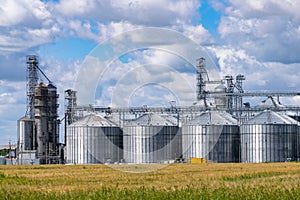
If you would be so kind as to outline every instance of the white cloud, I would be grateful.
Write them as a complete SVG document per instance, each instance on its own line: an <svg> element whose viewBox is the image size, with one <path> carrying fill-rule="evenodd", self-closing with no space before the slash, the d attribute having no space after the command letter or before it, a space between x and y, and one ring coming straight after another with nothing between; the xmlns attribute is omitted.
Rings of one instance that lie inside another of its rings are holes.
<svg viewBox="0 0 300 200"><path fill-rule="evenodd" d="M56 26L51 26L53 27L43 28L34 29L30 28L20 29L13 30L9 32L5 31L0 32L0 42L1 40L0 48L1 54L9 53L18 52L28 51L29 48L36 47L43 44L49 43L55 41L58 36L60 32L60 29Z"/></svg>
<svg viewBox="0 0 300 200"><path fill-rule="evenodd" d="M51 9L44 3L38 0L17 0L4 0L0 6L1 15L0 20L0 50L2 54L6 52L14 52L19 51L19 52L27 50L28 48L35 47L39 45L55 41L57 37L61 32L61 28L55 21L54 17L50 11Z"/></svg>
<svg viewBox="0 0 300 200"><path fill-rule="evenodd" d="M47 7L44 3L38 0L3 0L1 3L0 7L1 15L0 22L0 26L11 26L18 25L35 26L39 24L48 23L50 19L49 19L51 15L50 12Z"/></svg>
<svg viewBox="0 0 300 200"><path fill-rule="evenodd" d="M12 96L10 93L4 93L0 94L0 104L7 103L15 103L16 101Z"/></svg>
<svg viewBox="0 0 300 200"><path fill-rule="evenodd" d="M209 45L213 43L215 43L215 41L211 35L201 24L199 25L192 25L184 23L179 23L171 28L173 28L173 29L183 33L185 36L193 40L199 44L204 45Z"/></svg>
<svg viewBox="0 0 300 200"><path fill-rule="evenodd" d="M71 20L69 21L65 21L64 24L65 27L68 27L68 31L70 34L71 35L75 37L97 41L99 40L98 34L96 31L96 33L92 31L92 26L89 21L75 20Z"/></svg>
<svg viewBox="0 0 300 200"><path fill-rule="evenodd" d="M269 0L257 1L249 0L245 1L231 0L228 7L225 9L226 15L222 17L219 26L219 33L221 34L222 40L225 44L235 45L244 49L250 54L264 61L278 62L291 63L300 61L298 54L300 50L300 38L299 34L300 20L300 15L296 8L300 6L300 1L292 1L288 0L284 1Z"/></svg>
<svg viewBox="0 0 300 200"><path fill-rule="evenodd" d="M21 116L24 116L26 109L25 105L26 99L26 91L25 93L26 83L24 82L18 82L12 81L0 80L0 117L1 115L0 121L0 125L1 129L0 131L1 139L0 144L7 144L11 138L12 144L17 142L16 136L17 138L17 130L16 126L17 122L17 119L21 118Z"/></svg>
<svg viewBox="0 0 300 200"><path fill-rule="evenodd" d="M200 5L198 1L194 0L177 0L173 1L169 0L142 1L140 0L132 1L124 0L120 1L104 0L100 1L92 0L85 1L67 0L61 0L60 2L55 4L55 11L67 17L73 18L78 16L83 17L83 16L87 19L92 19L102 23L113 21L112 22L128 21L133 24L140 24L154 26L164 26L169 25L176 21L179 18L187 22L193 18L197 13L197 9Z"/></svg>
<svg viewBox="0 0 300 200"><path fill-rule="evenodd" d="M98 24L99 34L99 35L96 39L97 42L102 42L109 39L110 38L127 31L133 30L138 28L142 28L144 26L139 25L135 25L130 23L126 21L123 21L119 22L111 22L107 24Z"/></svg>
<svg viewBox="0 0 300 200"><path fill-rule="evenodd" d="M173 69L169 66L145 65L128 72L119 78L113 92L112 101L113 105L116 106L121 107L129 105L130 98L135 92L138 89L142 91L147 91L147 85L156 85L164 89L164 93L159 96L161 102L168 102L173 99L166 99L163 97L170 97L166 94L171 94L176 97L178 104L185 105L191 105L194 99L187 99L187 93L190 93L189 97L194 94L194 90L189 81L189 79L185 79L180 72ZM148 93L145 95L147 96L145 100L140 101L140 106L144 101L148 102L152 95ZM157 73L152 73L155 71ZM139 106L138 104L134 106Z"/></svg>
<svg viewBox="0 0 300 200"><path fill-rule="evenodd" d="M200 56L206 57L205 51L197 44L176 31L158 28L143 28L121 34L100 45L92 51L90 56L86 60L80 73L80 76L76 84L79 96L78 101L83 104L94 104L95 81L100 80L104 82L98 84L102 87L108 87L117 83L123 75L127 75L122 83L126 82L123 86L127 85L123 92L127 89L133 89L128 87L132 82L136 84L145 84L149 82L154 82L165 83L167 81L173 81L174 77L170 71L166 70L165 66L169 66L180 73L186 70L186 65L189 66L188 73L195 73L196 70L189 65L195 64L196 60ZM134 65L130 64L125 67L118 65L112 67L110 62L122 55L134 51L140 51L146 48L153 49L158 51L143 51L143 57L139 57L139 55L135 53L133 60ZM139 71L138 66L143 66L145 65L158 65L163 71L157 71L156 68L150 67L147 71ZM101 95L107 94L112 90L106 91L102 90ZM207 58L210 67L213 68L213 63ZM128 72L136 72L136 70L140 72L131 74ZM169 74L163 72L168 72Z"/></svg>
<svg viewBox="0 0 300 200"><path fill-rule="evenodd" d="M182 59L182 58L168 52L160 50L149 49L147 50L131 52L125 56L134 58L132 59L127 59L130 61L124 63L118 60L110 64L99 79L96 100L96 104L103 106L121 106L121 107L129 105L140 106L144 104L153 105L157 105L158 99L165 105L169 105L169 101L176 99L178 105L191 105L195 100L195 68Z"/></svg>
<svg viewBox="0 0 300 200"><path fill-rule="evenodd" d="M92 0L84 1L62 0L58 2L49 2L22 0L18 1L14 0L8 1L6 0L0 7L3 12L0 21L0 50L3 52L25 51L29 48L37 47L44 44L54 42L70 36L75 37L92 40L98 42L105 40L117 34L130 30L147 26L154 26L171 27L183 32L189 37L201 43L208 43L212 41L210 34L200 25L194 27L190 24L193 19L198 17L198 10L200 3L196 0L179 0L173 1L169 0L159 1L114 1L108 0L102 1Z"/></svg>
<svg viewBox="0 0 300 200"><path fill-rule="evenodd" d="M211 6L217 11L218 11L225 12L223 11L227 8L226 7L223 2L222 2L218 0L211 0L209 1Z"/></svg>
<svg viewBox="0 0 300 200"><path fill-rule="evenodd" d="M97 9L96 2L97 1L91 0L86 1L68 0L61 0L60 2L55 5L56 9L64 15L71 16L82 16L88 14L89 14L89 12L95 9Z"/></svg>
<svg viewBox="0 0 300 200"><path fill-rule="evenodd" d="M229 13L233 13L237 16L242 17L251 18L255 17L260 18L273 15L273 16L277 15L278 16L288 16L297 21L299 19L300 15L297 8L299 8L300 4L300 2L296 0L284 0L280 1L274 0L247 0L243 1L235 0L231 0L229 1L231 5L231 6L227 8L227 12Z"/></svg>
<svg viewBox="0 0 300 200"><path fill-rule="evenodd" d="M1 13L0 24L1 26L5 26L14 25L20 23L23 19L26 14L26 8L24 8L20 3L19 5L16 1L12 1L9 0L1 2L0 9Z"/></svg>

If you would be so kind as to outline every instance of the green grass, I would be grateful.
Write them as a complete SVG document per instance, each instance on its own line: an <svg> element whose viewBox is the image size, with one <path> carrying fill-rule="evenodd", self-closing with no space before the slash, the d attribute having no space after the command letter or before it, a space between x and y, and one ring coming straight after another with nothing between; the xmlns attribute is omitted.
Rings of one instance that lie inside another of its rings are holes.
<svg viewBox="0 0 300 200"><path fill-rule="evenodd" d="M224 186L219 188L214 189L210 188L192 188L172 189L156 190L155 188L151 189L146 188L132 189L106 188L102 188L98 190L81 190L71 191L60 193L30 192L32 191L12 191L1 195L1 198L6 199L56 199L124 199L221 199L263 199L261 200L270 199L300 199L300 188L291 191L283 188L279 190L275 189L262 187L254 188L245 188L241 187L229 188Z"/></svg>
<svg viewBox="0 0 300 200"><path fill-rule="evenodd" d="M77 165L71 166L55 165L33 166L0 166L0 199L112 199L223 199L300 199L300 163L242 164L210 164L201 165L179 164L170 165L162 169L146 173L126 173L122 171L116 170L104 165ZM128 168L148 168L152 165L147 165L131 166L125 165L118 168L128 170Z"/></svg>

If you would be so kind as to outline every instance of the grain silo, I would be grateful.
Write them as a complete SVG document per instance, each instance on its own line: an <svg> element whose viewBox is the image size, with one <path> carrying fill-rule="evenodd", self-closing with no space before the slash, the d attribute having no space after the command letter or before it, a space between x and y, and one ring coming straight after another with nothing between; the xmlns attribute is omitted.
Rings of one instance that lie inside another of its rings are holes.
<svg viewBox="0 0 300 200"><path fill-rule="evenodd" d="M35 147L33 148L37 150L37 157L40 158L41 164L46 164L47 162L47 154L49 151L49 147L48 143L49 139L48 128L49 115L48 110L48 88L45 84L41 83L37 85L36 84L34 92L35 100L34 105L35 111L34 109L35 119L35 132L34 143Z"/></svg>
<svg viewBox="0 0 300 200"><path fill-rule="evenodd" d="M58 112L57 114L58 108L58 99L59 95L57 93L57 89L52 83L48 84L48 111L49 119L48 123L49 141L49 146L50 146L52 150L56 150L59 142L59 129Z"/></svg>
<svg viewBox="0 0 300 200"><path fill-rule="evenodd" d="M256 163L261 162L282 162L293 159L297 156L297 144L298 130L297 121L285 115L274 112L270 110L266 110L258 114L254 117L241 125L241 162L252 162Z"/></svg>
<svg viewBox="0 0 300 200"><path fill-rule="evenodd" d="M192 158L201 158L215 162L239 162L239 149L240 147L239 142L240 138L239 133L239 128L235 119L231 117L231 115L224 112L208 111L202 113L194 118L194 119L184 124L182 128L182 143L183 157L188 160Z"/></svg>
<svg viewBox="0 0 300 200"><path fill-rule="evenodd" d="M122 147L123 149L122 133L121 129L117 125L101 116L94 114L90 114L79 120L73 123L67 127L67 163L81 164L104 163L113 163L122 161L123 154Z"/></svg>
<svg viewBox="0 0 300 200"><path fill-rule="evenodd" d="M34 120L33 120L26 116L25 116L20 119L19 119L17 123L18 135L18 152L24 152L28 150L33 150L33 146L34 128Z"/></svg>
<svg viewBox="0 0 300 200"><path fill-rule="evenodd" d="M146 113L136 119L127 121L124 122L123 131L124 161L127 163L163 163L172 161L172 162L181 156L181 135L179 125L173 122L177 120L171 120L170 117L163 117L158 114L152 113Z"/></svg>

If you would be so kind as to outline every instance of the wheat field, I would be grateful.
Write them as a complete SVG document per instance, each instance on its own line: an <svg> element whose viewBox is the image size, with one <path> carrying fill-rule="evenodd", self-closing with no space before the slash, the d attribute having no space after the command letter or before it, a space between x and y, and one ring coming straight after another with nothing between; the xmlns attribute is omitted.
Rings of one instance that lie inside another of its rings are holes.
<svg viewBox="0 0 300 200"><path fill-rule="evenodd" d="M28 166L0 166L0 199L300 199L300 163L278 163L246 164L242 163L236 164L221 164L210 163L206 164L174 164L162 166L160 165L119 165L115 166L99 165L50 165ZM139 173L137 172L151 171L146 173ZM130 171L134 173L123 172Z"/></svg>

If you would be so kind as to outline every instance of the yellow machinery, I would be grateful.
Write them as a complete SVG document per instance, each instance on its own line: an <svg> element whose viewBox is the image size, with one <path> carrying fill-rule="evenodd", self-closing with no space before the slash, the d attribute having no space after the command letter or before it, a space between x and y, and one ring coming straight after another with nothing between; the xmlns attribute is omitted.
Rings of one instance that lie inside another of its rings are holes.
<svg viewBox="0 0 300 200"><path fill-rule="evenodd" d="M206 163L206 160L203 158L190 158L190 163L193 164L201 164Z"/></svg>

